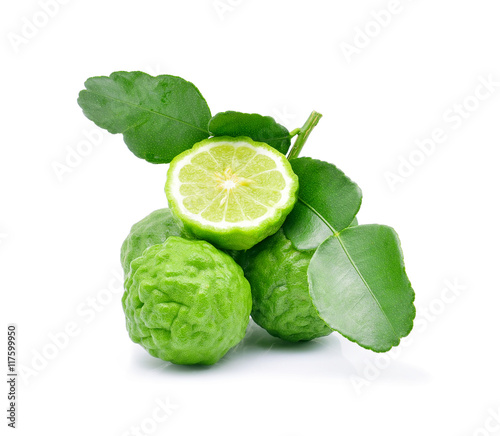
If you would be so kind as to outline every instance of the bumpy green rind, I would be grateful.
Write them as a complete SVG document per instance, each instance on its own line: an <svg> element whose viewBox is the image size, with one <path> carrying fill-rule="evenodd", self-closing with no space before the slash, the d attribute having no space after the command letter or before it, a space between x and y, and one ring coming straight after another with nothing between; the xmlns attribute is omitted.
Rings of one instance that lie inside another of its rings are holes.
<svg viewBox="0 0 500 436"><path fill-rule="evenodd" d="M248 325L252 302L249 283L244 277L242 269L227 255L204 241L193 241L171 236L162 244L154 245L145 250L141 256L132 261L130 274L125 283L125 291L122 302L126 318L126 326L131 339L145 348L151 355L176 364L214 364L226 354L229 349L241 341Z"/></svg>
<svg viewBox="0 0 500 436"><path fill-rule="evenodd" d="M179 220L174 217L172 213L167 207L153 212L132 226L129 234L122 244L121 251L121 262L124 272L124 276L126 279L130 271L130 264L133 260L142 255L145 249L153 245L162 243L170 236L175 236L188 237Z"/></svg>
<svg viewBox="0 0 500 436"><path fill-rule="evenodd" d="M277 233L265 240L246 252L243 257L239 259L252 289L253 306L252 311L252 319L272 335L291 342L305 341L330 334L333 330L320 318L317 311L312 302L309 292L307 272L314 251L300 251L294 248L290 240L285 235L281 228Z"/></svg>
<svg viewBox="0 0 500 436"><path fill-rule="evenodd" d="M267 144L254 141L248 137L236 137L236 138L224 136L225 137L214 137L199 142L193 146L193 148L182 153L175 157L170 164L167 174L167 180L165 186L165 191L169 206L174 213L183 223L185 229L192 238L207 240L219 248L229 250L247 250L274 233L281 227L285 220L292 210L297 200L298 190L298 178L293 171L286 157ZM289 174L292 179L290 193L290 200L280 208L276 210L274 215L261 223L256 227L239 227L235 226L227 229L222 229L207 225L203 225L188 216L183 214L178 203L171 190L171 186L170 182L175 167L185 156L213 141L236 142L244 141L254 146L259 146L265 148L274 154L279 156L284 166L289 169Z"/></svg>

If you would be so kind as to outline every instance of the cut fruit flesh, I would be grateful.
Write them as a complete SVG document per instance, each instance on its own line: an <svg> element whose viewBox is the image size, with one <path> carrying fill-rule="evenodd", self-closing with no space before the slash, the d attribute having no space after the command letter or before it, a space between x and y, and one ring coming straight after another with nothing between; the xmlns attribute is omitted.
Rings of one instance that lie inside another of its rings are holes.
<svg viewBox="0 0 500 436"><path fill-rule="evenodd" d="M297 184L296 178L284 156L264 144L254 142L246 138L212 138L201 143L190 150L180 155L172 162L167 185L170 192L169 201L174 200L182 214L200 223L221 229L254 227L275 215L277 211L287 206L295 195Z"/></svg>

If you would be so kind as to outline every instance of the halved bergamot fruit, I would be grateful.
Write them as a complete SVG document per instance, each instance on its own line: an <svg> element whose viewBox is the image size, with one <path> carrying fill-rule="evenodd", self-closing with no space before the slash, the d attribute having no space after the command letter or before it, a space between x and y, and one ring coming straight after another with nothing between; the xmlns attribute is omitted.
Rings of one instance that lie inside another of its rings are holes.
<svg viewBox="0 0 500 436"><path fill-rule="evenodd" d="M298 180L285 156L266 144L254 141L246 137L215 137L196 143L193 148L182 153L172 160L168 172L165 190L171 209L184 224L185 228L196 237L209 241L221 248L236 250L248 249L278 230L293 207L297 198Z"/></svg>

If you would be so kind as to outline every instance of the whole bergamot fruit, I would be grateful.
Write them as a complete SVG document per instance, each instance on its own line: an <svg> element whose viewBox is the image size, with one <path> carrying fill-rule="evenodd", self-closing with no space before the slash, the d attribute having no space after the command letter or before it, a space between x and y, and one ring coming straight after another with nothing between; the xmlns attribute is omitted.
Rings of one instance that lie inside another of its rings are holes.
<svg viewBox="0 0 500 436"><path fill-rule="evenodd" d="M126 326L132 340L141 345L153 356L178 364L213 364L223 357L229 349L241 341L248 325L252 302L249 283L244 277L242 269L231 257L204 241L188 240L179 237L171 236L162 244L154 245L145 250L141 256L132 261L130 274L125 283L125 292L122 302L126 318Z"/></svg>
<svg viewBox="0 0 500 436"><path fill-rule="evenodd" d="M251 315L253 320L272 335L291 342L305 341L330 334L332 330L320 317L310 297L307 272L314 250L300 251L295 248L281 228L277 233L269 237L249 250L245 252L240 261L252 289L253 306Z"/></svg>
<svg viewBox="0 0 500 436"><path fill-rule="evenodd" d="M121 262L124 272L125 279L130 271L130 264L133 260L142 255L145 249L153 245L160 244L164 242L169 236L176 236L187 237L187 236L180 221L176 219L168 208L164 208L153 212L132 226L129 234L122 244L121 251Z"/></svg>

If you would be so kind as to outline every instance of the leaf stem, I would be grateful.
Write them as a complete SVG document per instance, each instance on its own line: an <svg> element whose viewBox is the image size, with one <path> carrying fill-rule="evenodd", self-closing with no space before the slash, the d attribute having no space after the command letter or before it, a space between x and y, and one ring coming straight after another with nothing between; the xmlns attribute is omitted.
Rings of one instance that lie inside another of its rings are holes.
<svg viewBox="0 0 500 436"><path fill-rule="evenodd" d="M287 156L288 160L299 157L300 154L312 130L318 123L322 116L319 112L313 111L305 123L303 127L299 129L298 135L296 140L292 148ZM292 132L293 134L297 129Z"/></svg>

